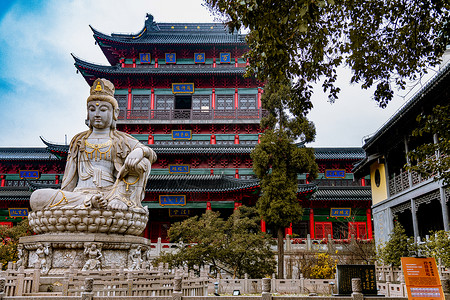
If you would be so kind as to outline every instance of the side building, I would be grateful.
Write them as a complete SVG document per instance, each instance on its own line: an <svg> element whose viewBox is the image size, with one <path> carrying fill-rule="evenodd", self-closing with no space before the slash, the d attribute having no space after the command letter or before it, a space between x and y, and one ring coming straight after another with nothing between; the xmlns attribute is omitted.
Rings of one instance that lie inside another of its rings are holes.
<svg viewBox="0 0 450 300"><path fill-rule="evenodd" d="M103 34L92 28L94 37L110 64L106 66L89 63L75 56L75 66L89 85L97 78L105 78L114 83L120 112L117 129L131 134L156 152L159 158L152 167L143 204L150 210L150 220L144 235L154 241L160 237L167 242L167 231L171 224L190 216L199 215L206 210L220 210L222 217L227 217L241 205L255 205L261 191L252 169L251 150L258 144L263 131L258 124L266 112L260 107L264 84L251 77L244 77L246 62L242 57L248 49L243 35L236 32L230 33L222 23L156 23L149 14L143 29L135 34ZM300 238L324 239L330 235L336 239L347 239L351 235L364 239L372 239L371 204L370 188L366 179L355 181L351 170L356 162L365 157L362 148L316 148L316 157L321 174L316 182L306 182L305 174L299 174L298 198L304 208L303 221L286 228L286 234ZM46 185L58 186L62 178L68 147L43 140L46 146L41 148L0 148L0 201L4 216L10 207L28 207L29 191ZM271 232L272 228L261 220L261 230ZM8 215L5 220L12 221Z"/></svg>
<svg viewBox="0 0 450 300"><path fill-rule="evenodd" d="M405 165L409 162L406 154L420 145L436 142L436 136L428 135L417 137L413 136L411 131L418 126L416 119L420 113L430 113L435 105L448 105L450 96L450 63L440 68L439 72L372 136L366 140L363 148L367 155L353 170L357 177L366 176L370 174L373 200L372 206L376 243L386 242L393 230L394 222L398 221L405 229L407 234L416 238L423 238L432 231L441 230L449 230L449 190L444 188L441 181L436 181L432 178L422 178L416 173L405 170Z"/></svg>

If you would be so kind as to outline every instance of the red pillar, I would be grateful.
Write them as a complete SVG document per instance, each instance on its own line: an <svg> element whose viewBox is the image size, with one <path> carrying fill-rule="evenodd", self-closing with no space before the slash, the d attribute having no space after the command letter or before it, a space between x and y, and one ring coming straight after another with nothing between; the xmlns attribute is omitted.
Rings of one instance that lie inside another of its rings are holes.
<svg viewBox="0 0 450 300"><path fill-rule="evenodd" d="M59 175L55 175L55 184L59 184Z"/></svg>
<svg viewBox="0 0 450 300"><path fill-rule="evenodd" d="M235 61L235 67L238 67L238 59L236 56Z"/></svg>
<svg viewBox="0 0 450 300"><path fill-rule="evenodd" d="M213 68L216 68L216 59L214 56L213 61Z"/></svg>
<svg viewBox="0 0 450 300"><path fill-rule="evenodd" d="M261 140L260 142L261 136L261 134L258 134L258 144L260 144Z"/></svg>
<svg viewBox="0 0 450 300"><path fill-rule="evenodd" d="M239 179L239 169L236 169L235 172L235 176L233 176L237 179Z"/></svg>
<svg viewBox="0 0 450 300"><path fill-rule="evenodd" d="M215 109L215 88L213 88L212 91L212 109Z"/></svg>
<svg viewBox="0 0 450 300"><path fill-rule="evenodd" d="M155 96L154 89L152 86L151 91L151 98L150 109L153 110L154 110L155 106Z"/></svg>
<svg viewBox="0 0 450 300"><path fill-rule="evenodd" d="M292 223L290 223L290 227L288 229L288 233L292 239L292 236L293 232L292 234L293 228Z"/></svg>
<svg viewBox="0 0 450 300"><path fill-rule="evenodd" d="M159 58L155 57L155 68L158 68L158 59Z"/></svg>
<svg viewBox="0 0 450 300"><path fill-rule="evenodd" d="M216 137L213 133L212 135L211 133L210 144L215 145L216 143Z"/></svg>
<svg viewBox="0 0 450 300"><path fill-rule="evenodd" d="M372 227L371 214L371 210L369 207L366 211L367 219L367 225L368 239L372 240L373 238Z"/></svg>
<svg viewBox="0 0 450 300"><path fill-rule="evenodd" d="M1 175L1 177L0 175L1 181L0 185L1 187L5 187L5 175Z"/></svg>
<svg viewBox="0 0 450 300"><path fill-rule="evenodd" d="M261 220L261 231L265 233L266 231L266 224L264 220Z"/></svg>
<svg viewBox="0 0 450 300"><path fill-rule="evenodd" d="M207 204L206 210L212 210L210 201L208 201Z"/></svg>
<svg viewBox="0 0 450 300"><path fill-rule="evenodd" d="M240 144L239 135L237 134L235 135L234 144Z"/></svg>
<svg viewBox="0 0 450 300"><path fill-rule="evenodd" d="M234 105L236 110L238 107L238 88L235 88L235 92L234 103L235 101Z"/></svg>
<svg viewBox="0 0 450 300"><path fill-rule="evenodd" d="M243 203L236 202L234 204L234 210L236 210L243 205L241 204Z"/></svg>
<svg viewBox="0 0 450 300"><path fill-rule="evenodd" d="M131 110L132 102L131 86L130 88L129 86L128 91L127 107L127 110Z"/></svg>
<svg viewBox="0 0 450 300"><path fill-rule="evenodd" d="M122 69L123 68L125 67L125 59L121 59L120 61Z"/></svg>
<svg viewBox="0 0 450 300"><path fill-rule="evenodd" d="M132 104L132 98L131 89L129 86L128 90L127 107L127 112L126 117L128 120L129 116L131 110Z"/></svg>
<svg viewBox="0 0 450 300"><path fill-rule="evenodd" d="M210 174L213 175L214 175L214 169L210 169Z"/></svg>
<svg viewBox="0 0 450 300"><path fill-rule="evenodd" d="M314 214L313 209L310 209L310 235L311 239L314 239L315 238L314 229Z"/></svg>
<svg viewBox="0 0 450 300"><path fill-rule="evenodd" d="M257 97L258 105L258 109L262 108L261 107L261 93L262 95L261 91L261 88L258 88L258 93Z"/></svg>
<svg viewBox="0 0 450 300"><path fill-rule="evenodd" d="M132 67L135 68L136 68L136 58L133 58L133 59L132 63L133 61Z"/></svg>
<svg viewBox="0 0 450 300"><path fill-rule="evenodd" d="M361 186L366 186L365 179L366 178L362 178L361 181Z"/></svg>
<svg viewBox="0 0 450 300"><path fill-rule="evenodd" d="M155 102L155 98L154 89L152 86L151 91L151 96L150 109L151 113L150 114L150 118L153 119L154 115Z"/></svg>
<svg viewBox="0 0 450 300"><path fill-rule="evenodd" d="M154 138L152 134L149 134L148 139L148 143L149 145L153 145L154 143Z"/></svg>

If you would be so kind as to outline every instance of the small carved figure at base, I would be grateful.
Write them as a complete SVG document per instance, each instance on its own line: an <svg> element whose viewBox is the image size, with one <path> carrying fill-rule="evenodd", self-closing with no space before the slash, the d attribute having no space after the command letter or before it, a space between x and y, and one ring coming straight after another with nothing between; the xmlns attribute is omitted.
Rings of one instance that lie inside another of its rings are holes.
<svg viewBox="0 0 450 300"><path fill-rule="evenodd" d="M135 246L130 249L129 257L130 261L130 265L129 270L140 270L143 261L142 257L142 253L141 246L139 245L137 246Z"/></svg>
<svg viewBox="0 0 450 300"><path fill-rule="evenodd" d="M85 243L85 248L84 253L87 257L88 258L85 264L82 269L82 271L93 270L101 270L102 268L102 260L103 256L101 252L101 244L97 245L96 243Z"/></svg>
<svg viewBox="0 0 450 300"><path fill-rule="evenodd" d="M37 244L36 254L38 257L38 261L40 270L43 275L47 275L50 269L51 255L50 245L46 243L44 246L41 242Z"/></svg>

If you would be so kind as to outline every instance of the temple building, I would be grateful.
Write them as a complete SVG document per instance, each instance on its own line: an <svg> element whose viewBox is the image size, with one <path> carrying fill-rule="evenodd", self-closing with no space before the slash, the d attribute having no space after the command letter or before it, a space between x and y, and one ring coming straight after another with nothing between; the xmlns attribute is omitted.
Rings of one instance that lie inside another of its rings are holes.
<svg viewBox="0 0 450 300"><path fill-rule="evenodd" d="M395 222L399 222L405 229L406 235L424 239L431 231L444 230L449 231L449 206L448 202L450 197L449 189L444 187L442 181L437 181L432 178L423 178L418 173L406 170L404 166L409 163L406 153L424 144L436 143L438 137L430 134L424 134L420 136L413 136L412 131L419 126L416 118L420 113L429 114L436 105L448 105L450 88L450 62L445 65L442 65L438 73L400 109L372 136L366 140L363 148L367 156L355 167L353 171L357 177L370 175L373 203L372 207L373 211L374 230L377 244L387 241L393 230Z"/></svg>
<svg viewBox="0 0 450 300"><path fill-rule="evenodd" d="M255 205L261 192L258 179L254 176L250 154L264 132L259 125L261 118L267 114L260 103L264 85L253 77L244 77L247 61L242 57L248 49L243 33L229 31L222 23L158 23L148 14L143 29L135 34L104 34L92 28L94 38L110 64L106 66L90 63L73 55L76 68L90 86L97 78L106 78L113 83L120 110L117 128L132 135L157 153L159 159L153 164L143 203L150 211L149 223L143 235L155 241L160 237L167 242L167 231L171 224L190 216L200 215L206 210L219 210L225 218L241 205ZM352 235L362 239L372 239L371 198L368 176L356 181L352 172L354 165L365 156L362 148L316 148L315 152L320 174L316 181L307 183L305 174L298 174L298 198L304 209L303 221L286 228L286 234L300 238L324 239L330 235L335 239L347 239ZM59 186L69 147L44 140L45 148L0 148L0 218L4 222L13 222L21 218L12 219L8 208L27 208L30 190L46 186ZM261 230L271 232L272 228L262 220Z"/></svg>

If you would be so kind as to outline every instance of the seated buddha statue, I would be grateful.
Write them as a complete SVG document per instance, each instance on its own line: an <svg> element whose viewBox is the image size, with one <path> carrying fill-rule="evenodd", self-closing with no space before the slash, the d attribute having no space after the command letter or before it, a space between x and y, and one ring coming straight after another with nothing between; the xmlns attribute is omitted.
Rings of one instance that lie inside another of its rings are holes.
<svg viewBox="0 0 450 300"><path fill-rule="evenodd" d="M141 202L144 197L146 183L151 169L151 165L156 159L156 155L153 150L141 143L130 135L116 130L116 123L119 112L118 103L114 96L114 85L106 79L96 79L90 90L90 95L87 100L87 121L89 129L76 135L71 141L64 176L62 182L61 189L40 189L33 192L30 198L30 206L33 211L66 208L72 208L77 209L82 208L120 210L133 210L140 211L144 210Z"/></svg>

